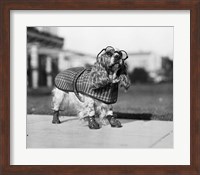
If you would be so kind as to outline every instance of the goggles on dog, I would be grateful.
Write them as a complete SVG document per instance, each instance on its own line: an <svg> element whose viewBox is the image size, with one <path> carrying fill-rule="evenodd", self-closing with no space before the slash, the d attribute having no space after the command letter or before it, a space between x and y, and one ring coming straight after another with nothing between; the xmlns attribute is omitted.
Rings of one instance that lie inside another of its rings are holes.
<svg viewBox="0 0 200 175"><path fill-rule="evenodd" d="M102 52L104 52L110 56L111 56L115 53L119 54L122 58L123 61L125 61L128 57L127 51L126 53L124 50L116 51L115 50L112 46L107 46L107 47L101 50L97 56L97 59L101 53L102 55Z"/></svg>

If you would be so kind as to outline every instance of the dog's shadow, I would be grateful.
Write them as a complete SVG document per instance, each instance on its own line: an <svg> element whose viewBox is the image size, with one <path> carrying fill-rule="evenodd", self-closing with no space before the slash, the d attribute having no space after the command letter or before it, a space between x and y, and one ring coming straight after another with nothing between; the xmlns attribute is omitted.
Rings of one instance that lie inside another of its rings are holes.
<svg viewBox="0 0 200 175"><path fill-rule="evenodd" d="M114 114L116 114L118 119L124 119L139 120L146 120L144 121L152 120L152 116L154 116L150 113L128 113L114 112ZM79 118L77 117L71 117L73 118L69 118L62 120L61 119L61 123L65 123L66 122L75 120L79 120Z"/></svg>
<svg viewBox="0 0 200 175"><path fill-rule="evenodd" d="M117 118L121 119L125 119L140 120L152 120L153 115L150 113L127 113L115 112L113 113L117 115Z"/></svg>
<svg viewBox="0 0 200 175"><path fill-rule="evenodd" d="M135 120L141 120L146 121L155 120L172 121L173 121L173 115L171 114L165 114L161 115L149 113L127 113L119 112L115 112L113 113L117 115L116 119L117 118L120 119L122 123L133 122ZM79 117L74 117L76 116L71 117L67 117L67 119L63 116L64 117L61 121L61 123L64 123L70 121L76 120L80 120Z"/></svg>

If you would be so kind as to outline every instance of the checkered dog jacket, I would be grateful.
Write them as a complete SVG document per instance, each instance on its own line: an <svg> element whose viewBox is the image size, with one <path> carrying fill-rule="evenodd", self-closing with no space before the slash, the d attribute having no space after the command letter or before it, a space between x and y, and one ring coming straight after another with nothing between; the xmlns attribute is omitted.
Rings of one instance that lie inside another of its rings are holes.
<svg viewBox="0 0 200 175"><path fill-rule="evenodd" d="M55 86L59 89L66 92L74 92L80 101L81 101L81 98L79 97L79 93L86 95L103 102L107 104L111 104L116 103L118 96L118 83L110 84L109 84L104 87L96 89L92 87L92 83L89 80L89 76L91 69L92 68L76 67L75 68L71 68L67 69L60 73L55 77Z"/></svg>

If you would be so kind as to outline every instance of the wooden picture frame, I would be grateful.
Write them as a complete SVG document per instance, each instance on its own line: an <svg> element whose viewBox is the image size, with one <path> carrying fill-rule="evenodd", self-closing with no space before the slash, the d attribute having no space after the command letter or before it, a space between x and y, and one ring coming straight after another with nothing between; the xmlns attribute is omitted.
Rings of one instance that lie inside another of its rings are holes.
<svg viewBox="0 0 200 175"><path fill-rule="evenodd" d="M74 174L116 174L172 174L187 174L196 175L200 174L200 129L199 125L200 121L200 83L199 79L200 73L200 28L200 0L178 0L180 1L172 0L159 0L161 1L138 0L126 1L122 0L108 1L92 0L94 1L87 0L83 1L79 0L74 1L70 0L59 1L53 0L45 0L41 1L31 0L27 1L15 0L2 0L0 3L0 61L0 113L1 120L0 125L0 167L0 174ZM68 165L64 166L58 165L38 165L34 166L30 165L10 165L10 85L10 61L10 11L12 10L190 10L190 53L191 51L190 60L190 72L191 76L190 81L190 128L190 165L156 165L152 166L148 165L79 165Z"/></svg>

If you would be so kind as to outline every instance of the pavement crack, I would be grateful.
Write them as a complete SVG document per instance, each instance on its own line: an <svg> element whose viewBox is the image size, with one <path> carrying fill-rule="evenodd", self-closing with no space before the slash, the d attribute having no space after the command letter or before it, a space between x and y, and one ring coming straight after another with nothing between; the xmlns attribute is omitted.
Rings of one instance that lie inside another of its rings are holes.
<svg viewBox="0 0 200 175"><path fill-rule="evenodd" d="M166 134L159 139L154 143L151 145L150 144L150 148L152 148L156 145L161 141L174 132L173 131L172 129L171 131Z"/></svg>

